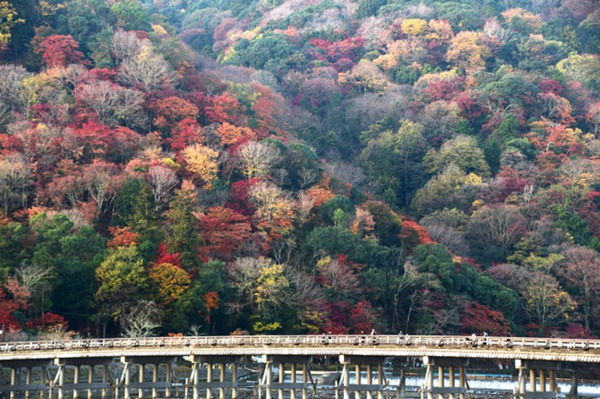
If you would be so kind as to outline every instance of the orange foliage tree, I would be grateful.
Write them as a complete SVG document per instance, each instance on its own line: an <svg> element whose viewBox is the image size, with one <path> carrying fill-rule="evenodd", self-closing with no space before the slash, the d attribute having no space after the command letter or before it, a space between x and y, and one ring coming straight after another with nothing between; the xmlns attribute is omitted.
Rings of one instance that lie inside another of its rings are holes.
<svg viewBox="0 0 600 399"><path fill-rule="evenodd" d="M164 99L159 99L154 102L152 107L155 114L153 124L159 128L171 128L181 121L187 118L194 119L198 118L199 114L199 110L197 106L186 100L175 96L171 96Z"/></svg>
<svg viewBox="0 0 600 399"><path fill-rule="evenodd" d="M215 132L220 138L221 144L224 146L228 146L233 145L237 143L242 139L254 140L258 137L250 128L242 127L235 126L227 122L223 122L216 130Z"/></svg>
<svg viewBox="0 0 600 399"><path fill-rule="evenodd" d="M188 288L191 283L190 275L179 266L169 263L159 263L151 268L149 272L149 276L156 290L159 299L159 303L165 306L179 298Z"/></svg>
<svg viewBox="0 0 600 399"><path fill-rule="evenodd" d="M233 210L219 206L215 206L208 209L204 214L199 216L199 226L206 245L199 250L206 257L212 257L227 260L231 260L234 254L240 251L245 241L248 241L251 237L251 226L248 217L244 216Z"/></svg>

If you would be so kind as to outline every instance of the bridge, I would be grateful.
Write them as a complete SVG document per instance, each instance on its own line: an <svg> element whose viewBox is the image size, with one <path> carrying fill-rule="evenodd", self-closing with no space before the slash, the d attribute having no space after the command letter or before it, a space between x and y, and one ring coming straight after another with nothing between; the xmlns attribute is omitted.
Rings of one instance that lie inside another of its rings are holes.
<svg viewBox="0 0 600 399"><path fill-rule="evenodd" d="M391 391L398 399L406 397L403 373L398 386L389 386L384 367L387 358L419 358L427 368L420 397L430 399L464 399L470 396L467 371L470 361L477 359L512 361L519 373L514 392L514 399L552 398L565 397L559 391L555 372L565 363L600 363L600 340L504 337L360 335L249 336L232 336L162 337L106 339L77 339L65 341L0 342L0 396L12 399L38 397L51 399L54 391L59 399L79 399L85 392L90 399L95 392L99 396L129 399L133 397L171 398L177 386L173 377L173 364L182 360L189 362L189 374L182 389L184 398L239 397L238 365L245 359L252 360L261 371L255 385L255 397L271 399L276 391L278 399L283 399L285 393L292 399L298 394L306 399L309 391L315 392L319 387L310 370L314 357L336 358L342 368L335 395L348 399L353 395L359 399L362 392L367 399L389 397ZM568 398L578 398L575 378ZM112 375L116 364L120 365L118 375Z"/></svg>

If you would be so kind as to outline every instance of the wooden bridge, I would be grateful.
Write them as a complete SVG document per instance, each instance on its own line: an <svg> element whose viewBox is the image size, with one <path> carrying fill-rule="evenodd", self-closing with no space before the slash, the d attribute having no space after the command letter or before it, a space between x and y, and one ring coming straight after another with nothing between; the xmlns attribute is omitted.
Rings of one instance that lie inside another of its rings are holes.
<svg viewBox="0 0 600 399"><path fill-rule="evenodd" d="M282 399L285 391L291 399L295 399L297 392L305 399L309 391L319 388L310 371L314 357L336 358L340 362L342 370L337 384L336 397L340 394L346 399L352 395L359 399L362 392L369 399L392 395L400 398L406 395L402 377L398 386L390 387L384 371L385 360L391 358L420 358L427 369L421 392L421 398L435 398L466 399L469 394L467 370L470 359L511 360L520 373L514 391L514 399L566 397L559 392L555 372L565 363L600 363L600 340L502 337L361 335L314 335L309 336L237 336L163 337L128 339L79 339L64 341L0 342L0 396L10 398L38 396L51 399L53 392L61 399L67 396L77 399L85 392L89 398L96 392L102 397L122 395L126 399L136 396L171 397L176 386L173 380L173 364L182 359L190 363L190 373L183 387L184 396L213 398L217 391L219 398L238 398L238 366L244 358L254 361L260 369L259 378L255 383L257 398L271 399L274 391ZM568 397L577 398L577 386L575 382ZM119 376L110 372L120 363Z"/></svg>

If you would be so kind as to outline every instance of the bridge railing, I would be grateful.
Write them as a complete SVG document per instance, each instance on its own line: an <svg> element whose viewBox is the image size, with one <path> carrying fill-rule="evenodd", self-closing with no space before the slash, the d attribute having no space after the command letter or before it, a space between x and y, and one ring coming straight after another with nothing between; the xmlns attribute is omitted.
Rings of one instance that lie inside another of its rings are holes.
<svg viewBox="0 0 600 399"><path fill-rule="evenodd" d="M0 344L0 352L16 351L49 350L64 350L152 348L168 347L172 348L193 347L273 346L278 347L338 345L342 346L353 345L381 345L442 347L446 346L455 347L468 347L479 348L490 346L508 349L512 348L535 349L561 349L600 350L600 340L544 338L463 336L405 335L360 335L280 335L250 336L246 335L226 336L192 336L133 338L91 339L77 339L61 341L26 341L6 342Z"/></svg>

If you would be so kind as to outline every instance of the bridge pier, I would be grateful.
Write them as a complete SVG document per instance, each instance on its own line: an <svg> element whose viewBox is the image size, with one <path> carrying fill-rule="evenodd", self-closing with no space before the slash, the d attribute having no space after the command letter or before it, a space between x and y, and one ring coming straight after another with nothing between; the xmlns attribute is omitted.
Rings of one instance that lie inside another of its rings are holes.
<svg viewBox="0 0 600 399"><path fill-rule="evenodd" d="M559 368L559 362L523 360L517 359L514 366L519 370L518 381L514 395L514 399L550 399L557 398L560 393L556 379L556 372ZM527 390L527 375L526 370L529 370L529 390Z"/></svg>
<svg viewBox="0 0 600 399"><path fill-rule="evenodd" d="M296 399L296 390L300 390L302 399L307 399L307 395L308 389L312 389L314 395L315 389L315 384L311 376L309 365L312 360L312 356L290 355L273 355L271 356L263 356L265 363L262 375L259 377L258 392L258 398L262 399L262 389L265 388L265 395L266 399L272 399L272 389L277 389L278 399L283 399L284 395L284 391L289 390L291 399ZM285 383L285 368L286 364L291 364L290 377L290 382ZM273 383L273 365L278 363L278 372L277 381ZM301 365L302 373L302 382L297 382L298 365Z"/></svg>
<svg viewBox="0 0 600 399"><path fill-rule="evenodd" d="M193 399L200 399L200 389L206 389L206 399L213 399L213 389L218 389L218 398L225 399L226 389L230 389L232 399L236 399L238 395L238 387L237 378L238 364L242 361L242 356L222 355L191 355L190 360L192 363L192 371L189 380L192 384L193 395ZM200 371L202 364L206 364L206 382L200 382ZM226 369L229 364L231 367L231 382L226 381ZM216 364L218 367L219 376L217 380L213 380L213 371Z"/></svg>
<svg viewBox="0 0 600 399"><path fill-rule="evenodd" d="M457 358L446 358L423 356L423 362L427 367L423 388L421 392L421 398L424 399L426 394L428 399L443 399L447 393L449 399L465 399L467 396L468 386L467 377L465 369L469 363L469 359ZM434 386L434 369L437 367L438 373L438 385ZM445 386L445 368L448 368L448 387ZM456 379L455 369L458 368L458 382Z"/></svg>
<svg viewBox="0 0 600 399"><path fill-rule="evenodd" d="M124 398L127 399L131 397L131 390L137 389L137 397L141 399L149 390L153 399L157 398L160 390L164 391L164 397L169 398L171 394L172 380L171 364L176 361L176 357L170 356L152 356L126 357L124 356L119 359L124 366L121 377L117 382L115 386L115 398L119 397L119 390L122 386ZM165 366L165 381L159 381L158 375L158 371L161 364ZM151 365L152 369L151 377L151 381L145 381L145 374L146 365ZM132 382L132 371L135 367L133 366L137 366L137 382ZM103 381L105 384L108 377L108 373L106 367L104 367ZM102 397L107 396L103 390Z"/></svg>
<svg viewBox="0 0 600 399"><path fill-rule="evenodd" d="M376 392L377 399L382 399L384 390L388 386L383 369L386 357L378 356L356 356L340 355L339 360L343 368L340 383L343 390L343 395L344 399L350 399L351 392L354 392L355 399L360 399L360 393L364 392L367 399L373 399L373 392ZM351 365L355 367L355 384L350 384L350 379L349 377ZM366 384L362 384L361 367L366 365ZM374 367L376 367L376 375L377 383L374 383L373 376Z"/></svg>
<svg viewBox="0 0 600 399"><path fill-rule="evenodd" d="M38 391L39 397L45 397L47 387L46 384L46 368L52 365L52 360L10 360L8 361L3 361L0 367L0 392L7 392L10 399L14 399L18 395L24 392L24 397L29 399L32 392ZM2 369L9 369L10 378L8 382L4 381ZM32 381L34 372L36 369L40 376L41 382Z"/></svg>

